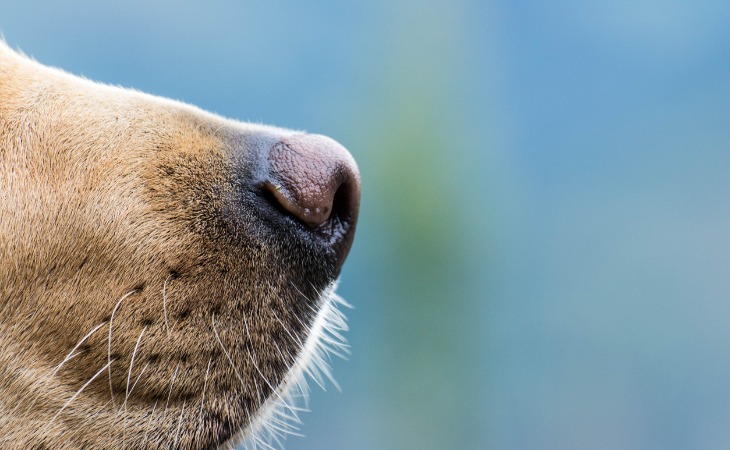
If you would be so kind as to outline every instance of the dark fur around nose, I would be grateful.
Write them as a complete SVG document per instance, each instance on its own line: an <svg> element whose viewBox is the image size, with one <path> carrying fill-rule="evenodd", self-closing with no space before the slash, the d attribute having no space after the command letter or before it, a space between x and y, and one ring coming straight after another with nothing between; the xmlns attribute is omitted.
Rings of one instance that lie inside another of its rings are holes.
<svg viewBox="0 0 730 450"><path fill-rule="evenodd" d="M337 142L325 136L304 134L283 138L268 150L268 177L263 186L272 194L270 198L281 210L306 226L314 233L319 233L332 242L343 260L351 244L359 210L360 192L360 175L356 164L350 153Z"/></svg>

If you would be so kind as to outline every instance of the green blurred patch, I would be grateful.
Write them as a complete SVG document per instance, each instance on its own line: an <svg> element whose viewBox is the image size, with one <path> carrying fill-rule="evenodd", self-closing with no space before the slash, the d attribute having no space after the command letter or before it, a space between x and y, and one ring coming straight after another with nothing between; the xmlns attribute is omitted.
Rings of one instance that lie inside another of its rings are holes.
<svg viewBox="0 0 730 450"><path fill-rule="evenodd" d="M463 193L470 181L461 178L458 142L453 138L464 130L451 128L452 121L444 121L444 112L454 110L447 95L453 82L448 40L429 47L422 29L415 28L414 45L404 45L393 54L393 70L386 79L386 89L374 133L378 138L373 144L378 152L367 181L372 192L366 200L376 203L369 212L376 214L377 239L385 240L386 253L375 264L374 282L380 285L384 335L378 337L385 350L380 382L383 388L383 415L394 449L457 448L469 445L471 431L474 375L467 370L474 358L473 347L464 328L474 300L466 294L471 261L469 225L463 212L472 207Z"/></svg>

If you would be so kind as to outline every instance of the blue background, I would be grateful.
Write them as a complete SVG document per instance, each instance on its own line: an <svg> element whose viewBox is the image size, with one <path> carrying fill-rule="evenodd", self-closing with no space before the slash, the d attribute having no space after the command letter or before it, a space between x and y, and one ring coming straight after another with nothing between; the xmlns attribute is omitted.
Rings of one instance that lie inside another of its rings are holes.
<svg viewBox="0 0 730 450"><path fill-rule="evenodd" d="M288 449L718 449L730 446L730 107L730 2L706 0L522 1L416 0L320 1L210 1L196 5L170 1L16 2L0 0L0 28L9 44L46 63L97 80L183 100L230 117L328 134L347 146L359 162L364 182L361 225L339 291L356 307L350 311L352 358L332 362L343 393L315 391L302 432L308 437L288 439Z"/></svg>

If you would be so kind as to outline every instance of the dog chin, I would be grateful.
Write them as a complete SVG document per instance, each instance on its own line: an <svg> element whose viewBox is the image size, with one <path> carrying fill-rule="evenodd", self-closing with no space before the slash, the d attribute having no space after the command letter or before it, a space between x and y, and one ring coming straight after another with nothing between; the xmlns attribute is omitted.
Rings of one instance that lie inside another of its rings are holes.
<svg viewBox="0 0 730 450"><path fill-rule="evenodd" d="M307 337L295 361L283 379L256 414L247 427L219 447L220 450L244 449L249 450L283 448L283 442L289 435L300 436L301 413L308 412L308 402L310 391L310 380L324 390L328 382L340 389L331 372L330 361L332 355L344 358L350 353L344 334L348 329L345 316L340 307L351 308L349 304L336 293L337 281L322 292L318 301L318 312L307 333Z"/></svg>

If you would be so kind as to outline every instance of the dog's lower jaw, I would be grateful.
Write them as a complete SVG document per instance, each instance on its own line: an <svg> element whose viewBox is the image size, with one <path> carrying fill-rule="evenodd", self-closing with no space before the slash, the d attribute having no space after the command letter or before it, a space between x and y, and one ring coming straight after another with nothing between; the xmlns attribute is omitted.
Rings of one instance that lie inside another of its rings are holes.
<svg viewBox="0 0 730 450"><path fill-rule="evenodd" d="M301 413L306 412L310 380L323 388L330 383L339 389L332 376L329 364L330 355L345 357L349 352L344 335L348 328L345 317L338 307L350 307L335 291L336 282L322 292L316 305L317 311L296 358L280 382L244 428L217 448L224 449L242 448L248 450L283 448L283 442L289 435L300 436ZM34 442L44 442L52 434L58 433L62 424L59 418L49 421L29 421L30 427L40 427L35 439L32 435L10 435L0 436L0 449L31 448ZM150 429L149 442L135 441L134 433L129 434L123 448L146 448L151 445L155 431ZM12 422L14 413L12 406L0 404L0 430L2 430L3 417ZM34 377L41 381L36 385L28 385L28 389L39 389L50 380L45 370L27 368L45 375ZM75 449L80 443L69 440L61 448ZM173 445L173 436L169 436L168 444ZM99 379L103 379L106 374L102 369ZM166 439L158 434L153 440ZM120 425L124 426L127 420L121 420ZM63 407L72 402L67 400ZM163 405L157 405L160 410ZM149 439L146 433L144 439Z"/></svg>
<svg viewBox="0 0 730 450"><path fill-rule="evenodd" d="M330 375L324 354L346 351L340 333L345 327L333 286L353 239L359 204L359 175L351 157L338 143L305 133L227 120L174 101L90 82L41 65L10 50L0 40L0 449L52 449L205 450L237 444L268 448L296 428L281 425L298 421L294 400L306 396L304 373L320 384Z"/></svg>
<svg viewBox="0 0 730 450"><path fill-rule="evenodd" d="M283 441L290 435L301 436L299 427L301 423L300 414L307 411L310 390L308 377L323 389L329 380L339 391L339 386L333 378L329 363L330 355L344 357L350 352L344 334L348 329L345 316L338 307L350 307L350 305L336 293L337 282L333 282L320 296L318 312L310 328L305 341L294 363L289 369L283 380L261 407L246 428L220 446L219 450L242 448L246 450L269 449L277 447L283 448Z"/></svg>

